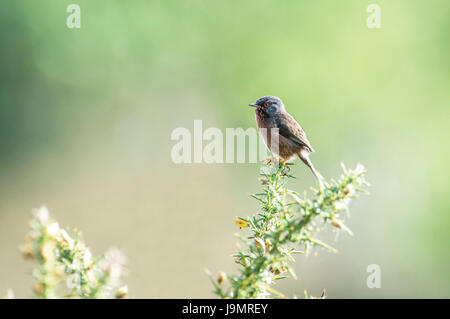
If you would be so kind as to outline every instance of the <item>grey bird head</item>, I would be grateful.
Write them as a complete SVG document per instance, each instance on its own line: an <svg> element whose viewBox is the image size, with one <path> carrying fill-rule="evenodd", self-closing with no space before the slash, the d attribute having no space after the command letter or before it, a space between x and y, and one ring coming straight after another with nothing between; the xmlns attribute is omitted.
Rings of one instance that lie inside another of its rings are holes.
<svg viewBox="0 0 450 319"><path fill-rule="evenodd" d="M285 110L284 105L281 99L275 96L266 96L259 98L255 103L251 104L248 105L257 108L255 109L263 110L267 113L274 114Z"/></svg>

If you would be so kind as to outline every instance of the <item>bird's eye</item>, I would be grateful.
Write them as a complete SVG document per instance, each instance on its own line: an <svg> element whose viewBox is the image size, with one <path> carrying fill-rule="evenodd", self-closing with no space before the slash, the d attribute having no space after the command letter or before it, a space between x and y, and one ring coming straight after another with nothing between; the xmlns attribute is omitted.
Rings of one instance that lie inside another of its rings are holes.
<svg viewBox="0 0 450 319"><path fill-rule="evenodd" d="M268 107L269 105L268 101L267 103L266 101L264 104L264 107Z"/></svg>

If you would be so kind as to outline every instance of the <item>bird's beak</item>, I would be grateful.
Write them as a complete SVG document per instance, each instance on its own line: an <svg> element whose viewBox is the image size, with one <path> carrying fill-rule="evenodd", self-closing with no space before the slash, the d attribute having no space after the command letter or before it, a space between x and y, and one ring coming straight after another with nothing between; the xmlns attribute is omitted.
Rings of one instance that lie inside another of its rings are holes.
<svg viewBox="0 0 450 319"><path fill-rule="evenodd" d="M258 105L256 104L249 104L249 106L254 107L258 107Z"/></svg>

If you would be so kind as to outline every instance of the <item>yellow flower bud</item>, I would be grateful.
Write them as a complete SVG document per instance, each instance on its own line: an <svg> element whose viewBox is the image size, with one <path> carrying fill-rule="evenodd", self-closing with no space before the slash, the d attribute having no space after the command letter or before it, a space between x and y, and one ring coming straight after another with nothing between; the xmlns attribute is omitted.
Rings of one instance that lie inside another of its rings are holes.
<svg viewBox="0 0 450 319"><path fill-rule="evenodd" d="M354 189L353 185L349 184L345 187L344 192L344 193L346 196L350 196L354 194L355 193L355 189Z"/></svg>
<svg viewBox="0 0 450 319"><path fill-rule="evenodd" d="M115 297L118 299L124 299L128 297L128 286L125 285L117 289L116 292Z"/></svg>
<svg viewBox="0 0 450 319"><path fill-rule="evenodd" d="M44 261L49 262L53 262L53 261L55 257L54 255L55 251L55 244L52 242L47 241L47 242L43 244L40 251Z"/></svg>
<svg viewBox="0 0 450 319"><path fill-rule="evenodd" d="M350 235L353 236L353 232L344 224L339 220L335 219L333 219L330 224L339 229L343 229L345 231Z"/></svg>
<svg viewBox="0 0 450 319"><path fill-rule="evenodd" d="M266 251L270 251L272 247L272 245L269 239L266 239L265 243Z"/></svg>
<svg viewBox="0 0 450 319"><path fill-rule="evenodd" d="M279 267L274 267L270 266L269 269L273 274L278 275L282 273L286 272L286 269L283 265L280 269Z"/></svg>
<svg viewBox="0 0 450 319"><path fill-rule="evenodd" d="M235 219L234 220L234 221L239 228L241 229L243 228L248 227L248 222L245 221L241 219L237 218Z"/></svg>
<svg viewBox="0 0 450 319"><path fill-rule="evenodd" d="M331 221L331 225L332 225L337 228L342 229L342 223L338 220L334 219Z"/></svg>
<svg viewBox="0 0 450 319"><path fill-rule="evenodd" d="M260 238L256 238L254 239L256 247L263 250L266 250L265 242Z"/></svg>
<svg viewBox="0 0 450 319"><path fill-rule="evenodd" d="M37 295L41 295L44 291L45 288L43 284L42 283L38 283L34 285L33 290Z"/></svg>
<svg viewBox="0 0 450 319"><path fill-rule="evenodd" d="M218 284L222 284L227 279L226 274L225 272L221 272L219 275L217 280Z"/></svg>
<svg viewBox="0 0 450 319"><path fill-rule="evenodd" d="M35 253L33 248L29 245L26 245L21 248L21 250L22 254L25 259L33 259L35 257Z"/></svg>

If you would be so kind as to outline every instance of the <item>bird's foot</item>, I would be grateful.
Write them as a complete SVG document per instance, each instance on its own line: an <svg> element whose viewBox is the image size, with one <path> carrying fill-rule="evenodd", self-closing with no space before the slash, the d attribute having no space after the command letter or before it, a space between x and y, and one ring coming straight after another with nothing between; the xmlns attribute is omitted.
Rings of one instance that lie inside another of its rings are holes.
<svg viewBox="0 0 450 319"><path fill-rule="evenodd" d="M282 167L282 174L286 176L287 175L288 175L290 171L290 166L289 168L290 163L286 163L287 159L279 158L279 160L278 162L280 167Z"/></svg>
<svg viewBox="0 0 450 319"><path fill-rule="evenodd" d="M288 176L290 171L290 167L286 165L284 165L282 170L282 174L285 176Z"/></svg>

